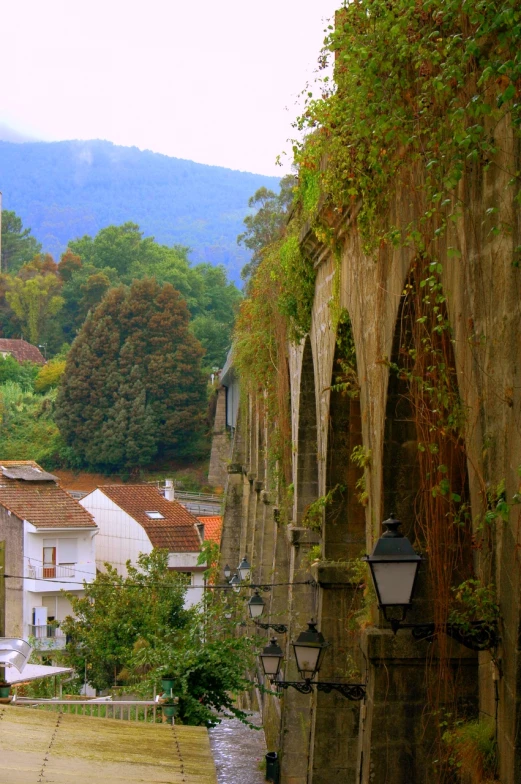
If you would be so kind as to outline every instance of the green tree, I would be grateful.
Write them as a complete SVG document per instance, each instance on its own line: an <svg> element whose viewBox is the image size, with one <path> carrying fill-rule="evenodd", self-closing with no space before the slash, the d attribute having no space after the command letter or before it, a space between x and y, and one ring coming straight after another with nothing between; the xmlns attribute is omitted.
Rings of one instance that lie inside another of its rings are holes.
<svg viewBox="0 0 521 784"><path fill-rule="evenodd" d="M264 249L282 237L285 225L287 221L289 209L292 203L296 179L293 175L287 175L280 181L280 190L278 194L264 187L259 188L249 200L248 205L251 210L257 210L244 218L245 231L237 237L238 244L243 244L253 252L251 261L242 268L241 277L247 281L252 275L260 262Z"/></svg>
<svg viewBox="0 0 521 784"><path fill-rule="evenodd" d="M32 344L37 344L44 339L50 325L50 319L58 313L63 305L64 300L60 295L61 283L55 275L48 274L46 275L37 275L25 280L19 277L11 277L9 281L9 289L5 296L7 302L14 313L20 321L24 333Z"/></svg>
<svg viewBox="0 0 521 784"><path fill-rule="evenodd" d="M216 592L200 605L185 611L183 604L187 589L179 575L168 570L167 552L155 550L149 555L140 554L136 568L127 563L128 577L124 578L109 564L105 565L106 573L99 573L93 582L84 585L84 597L69 596L76 619L68 618L61 625L69 640L67 647L68 661L80 674L87 670L89 684L99 689L106 689L120 683L150 696L166 673L174 678L174 694L179 697L180 718L184 723L210 726L219 722L216 712L226 712L245 720L245 714L234 706L234 696L252 687L244 673L253 665L253 641L246 636L236 637L235 620L225 616L234 615L241 598Z"/></svg>
<svg viewBox="0 0 521 784"><path fill-rule="evenodd" d="M136 643L140 640L152 643L183 628L189 620L190 613L184 610L185 587L180 577L168 569L168 555L166 551L155 550L150 555L140 554L136 567L127 563L127 577L123 577L109 564L105 564L106 572L100 572L92 583L85 584L83 597L69 595L75 619L69 617L61 625L68 637L67 652L70 663L78 673L83 673L87 662L89 683L96 689L107 689L126 679L124 671L130 666Z"/></svg>
<svg viewBox="0 0 521 784"><path fill-rule="evenodd" d="M144 279L127 288L123 286L110 290L96 310L90 312L68 355L66 369L56 404L56 420L65 440L88 466L102 470L131 469L148 463L156 456L188 455L197 448L201 436L205 401L205 382L200 369L203 349L189 329L189 312L179 293L169 283L162 286L150 279Z"/></svg>
<svg viewBox="0 0 521 784"><path fill-rule="evenodd" d="M15 273L27 262L35 256L41 249L41 245L31 233L31 228L24 229L21 218L12 211L2 210L1 223L1 272Z"/></svg>

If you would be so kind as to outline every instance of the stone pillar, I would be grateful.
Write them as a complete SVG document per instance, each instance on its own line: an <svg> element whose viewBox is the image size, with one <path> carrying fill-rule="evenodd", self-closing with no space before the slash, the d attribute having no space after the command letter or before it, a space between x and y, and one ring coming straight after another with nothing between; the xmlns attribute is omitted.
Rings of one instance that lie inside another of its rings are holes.
<svg viewBox="0 0 521 784"><path fill-rule="evenodd" d="M365 683L365 669L359 648L359 632L350 628L353 616L360 606L361 590L358 584L352 582L348 569L319 563L312 568L312 573L320 588L320 630L331 645L324 657L319 680L342 682ZM358 784L358 743L361 703L349 701L338 692L327 693L317 692L312 739L312 784Z"/></svg>
<svg viewBox="0 0 521 784"><path fill-rule="evenodd" d="M288 617L291 623L286 642L284 680L301 681L297 668L291 643L305 627L311 618L317 616L317 596L316 589L310 585L294 583L303 583L311 578L310 569L307 558L310 548L318 543L319 535L309 529L290 526L286 529L290 545L290 562L288 596ZM281 747L281 784L308 784L309 778L310 750L310 738L315 696L302 694L290 687L282 696Z"/></svg>
<svg viewBox="0 0 521 784"><path fill-rule="evenodd" d="M380 781L389 784L432 784L436 779L433 762L436 757L435 746L441 716L429 708L429 697L439 685L439 672L436 666L438 644L414 641L409 630L400 630L396 636L391 631L372 627L362 632L362 649L368 663L367 713L361 728L361 754L362 766L360 784L375 784ZM456 684L455 690L460 704L473 707L477 712L477 654L449 639L449 658L447 665ZM445 710L452 711L454 707L452 702ZM443 712L444 707L441 703L439 707Z"/></svg>
<svg viewBox="0 0 521 784"><path fill-rule="evenodd" d="M230 456L230 439L226 427L226 388L220 387L217 391L217 402L213 430L211 452L208 477L209 484L216 488L223 488L226 483L226 462Z"/></svg>
<svg viewBox="0 0 521 784"><path fill-rule="evenodd" d="M243 472L241 463L233 463L228 466L228 473L224 511L225 524L223 528L220 561L222 570L227 563L233 570L240 561L240 553L239 548L243 518Z"/></svg>

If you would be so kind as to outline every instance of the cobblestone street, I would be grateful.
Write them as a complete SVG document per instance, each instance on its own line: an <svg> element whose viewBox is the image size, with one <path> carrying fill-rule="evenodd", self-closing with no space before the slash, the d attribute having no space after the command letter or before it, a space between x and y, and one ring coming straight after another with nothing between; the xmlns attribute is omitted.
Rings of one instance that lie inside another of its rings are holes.
<svg viewBox="0 0 521 784"><path fill-rule="evenodd" d="M264 774L259 769L259 764L264 758L266 751L263 731L253 730L235 719L224 719L221 724L209 730L211 747L216 767L218 784L265 784ZM260 725L260 714L252 714L251 719L254 724Z"/></svg>

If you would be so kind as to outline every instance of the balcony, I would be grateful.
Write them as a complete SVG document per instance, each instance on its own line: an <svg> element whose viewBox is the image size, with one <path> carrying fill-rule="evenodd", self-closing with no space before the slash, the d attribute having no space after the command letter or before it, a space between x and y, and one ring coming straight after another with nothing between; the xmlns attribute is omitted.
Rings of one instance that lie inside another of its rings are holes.
<svg viewBox="0 0 521 784"><path fill-rule="evenodd" d="M29 637L33 637L36 641L35 648L40 650L61 649L65 648L66 640L65 635L55 623L44 625L28 625L28 631Z"/></svg>
<svg viewBox="0 0 521 784"><path fill-rule="evenodd" d="M70 565L48 565L40 566L28 565L28 577L34 579L75 579L76 564L72 564Z"/></svg>

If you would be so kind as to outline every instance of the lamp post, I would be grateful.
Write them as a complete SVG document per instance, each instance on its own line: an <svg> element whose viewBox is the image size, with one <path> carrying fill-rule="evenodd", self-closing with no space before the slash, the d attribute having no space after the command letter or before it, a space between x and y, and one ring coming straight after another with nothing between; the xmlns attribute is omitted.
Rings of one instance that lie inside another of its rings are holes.
<svg viewBox="0 0 521 784"><path fill-rule="evenodd" d="M283 624L279 624L263 623L258 620L261 616L265 607L265 603L260 594L258 589L256 588L252 596L247 603L250 617L259 628L266 629L272 629L276 632L281 633L287 632L287 626Z"/></svg>
<svg viewBox="0 0 521 784"><path fill-rule="evenodd" d="M227 564L226 564L223 571L224 575L224 577L228 580L230 579L231 575L231 569L229 565Z"/></svg>
<svg viewBox="0 0 521 784"><path fill-rule="evenodd" d="M378 606L383 611L385 619L390 622L395 633L405 619L407 612L411 605L412 596L414 591L418 569L422 559L414 550L409 540L399 529L401 522L391 517L382 523L387 529L378 540L372 554L364 558L369 565L378 600ZM401 612L398 619L388 616L388 610L392 607L396 608Z"/></svg>
<svg viewBox="0 0 521 784"><path fill-rule="evenodd" d="M239 564L237 568L237 572L239 576L242 581L246 581L250 578L251 570L251 566L245 555L242 560Z"/></svg>
<svg viewBox="0 0 521 784"><path fill-rule="evenodd" d="M422 557L416 553L407 537L398 530L402 522L392 517L382 523L387 529L378 540L372 553L363 559L368 563L378 600L378 606L383 611L384 617L390 624L394 635L401 628L410 628L415 641L424 640L432 642L438 632L443 631L466 647L476 651L489 650L497 645L498 639L497 624L477 620L464 625L454 623L436 624L432 622L409 624L404 623L408 610L411 606L416 586L416 580ZM393 615L393 607L400 616Z"/></svg>
<svg viewBox="0 0 521 784"><path fill-rule="evenodd" d="M296 641L292 643L299 672L303 680L292 682L280 679L279 675L283 657L283 653L274 637L270 643L259 656L265 675L277 686L283 689L294 688L302 694L311 694L313 689L327 693L337 691L350 701L360 701L365 697L366 689L364 684L344 683L313 680L318 673L321 667L325 650L330 646L323 636L321 632L317 631L315 622L310 621L308 629L300 633Z"/></svg>
<svg viewBox="0 0 521 784"><path fill-rule="evenodd" d="M229 582L233 589L236 593L239 593L241 588L241 580L237 573L236 572Z"/></svg>

